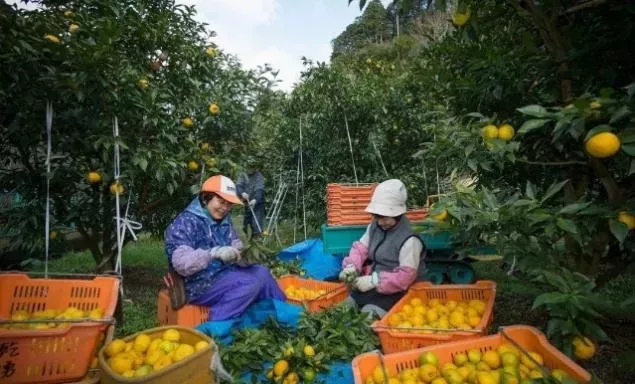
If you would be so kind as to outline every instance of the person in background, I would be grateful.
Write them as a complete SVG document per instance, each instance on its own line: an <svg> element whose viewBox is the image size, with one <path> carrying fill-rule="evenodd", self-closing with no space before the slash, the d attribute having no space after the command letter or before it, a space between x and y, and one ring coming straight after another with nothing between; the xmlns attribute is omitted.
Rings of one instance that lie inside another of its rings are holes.
<svg viewBox="0 0 635 384"><path fill-rule="evenodd" d="M287 299L268 269L261 265L247 265L241 259L241 249L243 245L232 225L230 214L233 206L242 204L236 193L236 187L232 180L224 176L219 175L208 178L204 183L198 196L178 215L165 231L165 247L168 258L171 280L167 287L183 290L186 303L210 307L209 320L224 320L240 316L253 302L269 298L283 301Z"/></svg>
<svg viewBox="0 0 635 384"><path fill-rule="evenodd" d="M243 229L247 234L247 229L250 228L253 236L258 237L264 229L264 218L265 214L264 195L264 190L265 178L258 169L258 162L252 157L248 157L246 165L246 173L243 173L239 176L237 184L238 194L245 203L249 205L245 210L243 225Z"/></svg>
<svg viewBox="0 0 635 384"><path fill-rule="evenodd" d="M424 261L426 250L424 242L413 230L409 221L404 215L406 211L407 191L405 186L400 180L392 179L383 182L377 186L366 210L374 216L372 222L367 228L363 236L353 244L348 256L342 262L342 270L338 278L343 281L349 281L355 277L352 284L354 289L351 297L364 312L373 312L382 317L406 292L412 283L425 279L425 265Z"/></svg>

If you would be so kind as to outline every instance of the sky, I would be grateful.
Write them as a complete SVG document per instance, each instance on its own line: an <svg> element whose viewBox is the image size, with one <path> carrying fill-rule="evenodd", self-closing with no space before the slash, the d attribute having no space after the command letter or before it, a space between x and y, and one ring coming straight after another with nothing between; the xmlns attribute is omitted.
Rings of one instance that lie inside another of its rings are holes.
<svg viewBox="0 0 635 384"><path fill-rule="evenodd" d="M197 20L209 24L208 28L215 31L217 35L214 40L225 52L236 55L247 69L268 63L275 69L279 70L280 89L289 91L298 80L303 67L301 57L305 56L314 61L328 61L331 53L331 40L338 36L353 20L361 14L357 0L348 5L348 0L177 0L178 4L195 5L198 12ZM391 0L381 0L386 6ZM8 3L20 3L16 0Z"/></svg>
<svg viewBox="0 0 635 384"><path fill-rule="evenodd" d="M198 12L198 20L209 24L209 28L217 32L216 43L227 52L237 55L245 67L252 68L268 63L280 71L278 79L282 80L279 86L281 90L290 90L299 77L303 68L301 59L303 55L315 61L328 61L331 53L331 40L341 33L360 13L358 1L354 0L349 7L347 0L180 0L182 4L195 5ZM386 6L391 0L381 0Z"/></svg>

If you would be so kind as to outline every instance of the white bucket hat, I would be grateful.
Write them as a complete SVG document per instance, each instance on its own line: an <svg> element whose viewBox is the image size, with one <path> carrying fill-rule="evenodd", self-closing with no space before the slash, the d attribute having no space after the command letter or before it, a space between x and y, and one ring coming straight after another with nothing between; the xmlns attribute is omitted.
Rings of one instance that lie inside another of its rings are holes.
<svg viewBox="0 0 635 384"><path fill-rule="evenodd" d="M377 215L389 217L396 217L404 214L407 210L406 206L407 196L407 191L405 185L399 179L390 179L379 184L376 188L370 202L365 211Z"/></svg>

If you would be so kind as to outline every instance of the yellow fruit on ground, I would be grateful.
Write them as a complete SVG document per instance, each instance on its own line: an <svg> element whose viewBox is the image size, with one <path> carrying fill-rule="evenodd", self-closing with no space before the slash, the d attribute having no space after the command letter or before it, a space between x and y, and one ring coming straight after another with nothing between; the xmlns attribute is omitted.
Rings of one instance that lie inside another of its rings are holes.
<svg viewBox="0 0 635 384"><path fill-rule="evenodd" d="M124 350L126 346L126 342L121 339L115 339L106 347L105 352L109 357L113 357L124 351Z"/></svg>
<svg viewBox="0 0 635 384"><path fill-rule="evenodd" d="M281 377L288 372L289 368L289 363L285 360L280 360L275 363L273 370L275 376L277 377Z"/></svg>
<svg viewBox="0 0 635 384"><path fill-rule="evenodd" d="M143 366L137 368L135 371L134 377L143 377L149 375L151 372L152 374L153 369L151 366L147 365L143 365Z"/></svg>
<svg viewBox="0 0 635 384"><path fill-rule="evenodd" d="M521 356L521 364L532 370L538 367L537 366L536 363L542 365L544 363L543 359L541 355L535 352L529 352L530 359L527 355L523 354ZM535 364L534 361L536 362Z"/></svg>
<svg viewBox="0 0 635 384"><path fill-rule="evenodd" d="M468 357L466 353L462 352L460 353L455 354L453 359L455 364L460 367L464 365L468 362Z"/></svg>
<svg viewBox="0 0 635 384"><path fill-rule="evenodd" d="M199 169L199 165L197 161L192 160L188 162L187 165L188 170L192 171L196 171Z"/></svg>
<svg viewBox="0 0 635 384"><path fill-rule="evenodd" d="M618 136L610 132L602 132L595 135L588 139L585 143L585 148L588 153L592 156L598 158L606 158L612 156L618 152L620 148L621 144Z"/></svg>
<svg viewBox="0 0 635 384"><path fill-rule="evenodd" d="M181 335L179 331L175 329L169 329L163 332L162 339L166 341L176 342L180 341L181 337Z"/></svg>
<svg viewBox="0 0 635 384"><path fill-rule="evenodd" d="M92 171L87 174L86 178L89 183L94 184L101 182L102 178L100 173L96 171Z"/></svg>
<svg viewBox="0 0 635 384"><path fill-rule="evenodd" d="M220 108L217 104L213 103L212 102L209 106L209 113L213 115L218 115L220 112Z"/></svg>
<svg viewBox="0 0 635 384"><path fill-rule="evenodd" d="M635 215L630 214L625 211L623 211L618 214L618 221L621 222L627 226L629 230L631 230L635 229Z"/></svg>
<svg viewBox="0 0 635 384"><path fill-rule="evenodd" d="M314 348L310 345L308 345L304 347L303 351L305 356L310 357L315 356L315 352Z"/></svg>
<svg viewBox="0 0 635 384"><path fill-rule="evenodd" d="M156 363L152 366L153 370L159 370L163 369L172 364L173 361L171 357L167 355L162 355Z"/></svg>
<svg viewBox="0 0 635 384"><path fill-rule="evenodd" d="M498 137L499 132L498 128L494 125L493 124L489 124L482 129L482 135L485 140L490 140L497 139Z"/></svg>
<svg viewBox="0 0 635 384"><path fill-rule="evenodd" d="M210 345L209 344L207 341L201 340L196 343L194 347L197 352L206 348Z"/></svg>
<svg viewBox="0 0 635 384"><path fill-rule="evenodd" d="M500 355L502 365L505 367L518 367L519 363L519 359L518 356L513 353L509 352L505 352Z"/></svg>
<svg viewBox="0 0 635 384"><path fill-rule="evenodd" d="M139 334L134 340L133 345L133 349L137 352L141 353L146 352L150 345L151 341L151 339L149 335L145 334Z"/></svg>
<svg viewBox="0 0 635 384"><path fill-rule="evenodd" d="M134 360L132 356L124 353L120 353L112 358L110 362L110 366L116 373L123 374L124 372L132 370Z"/></svg>
<svg viewBox="0 0 635 384"><path fill-rule="evenodd" d="M182 119L182 125L187 128L189 128L193 126L194 124L193 120L189 117L186 117Z"/></svg>
<svg viewBox="0 0 635 384"><path fill-rule="evenodd" d="M596 347L592 341L586 337L580 338L582 337L575 337L572 342L574 349L574 354L577 359L584 360L590 359L594 356Z"/></svg>
<svg viewBox="0 0 635 384"><path fill-rule="evenodd" d="M482 355L481 351L477 349L471 349L469 350L468 351L468 359L471 363L476 364L481 361Z"/></svg>
<svg viewBox="0 0 635 384"><path fill-rule="evenodd" d="M486 363L489 367L493 369L497 369L500 367L501 363L500 357L495 351L489 350L484 353L482 357L482 361Z"/></svg>
<svg viewBox="0 0 635 384"><path fill-rule="evenodd" d="M515 132L513 127L509 124L502 124L498 129L498 138L501 140L506 141L510 141L513 137Z"/></svg>
<svg viewBox="0 0 635 384"><path fill-rule="evenodd" d="M181 344L174 352L173 360L176 362L183 360L187 358L195 353L195 351L194 347L188 344Z"/></svg>

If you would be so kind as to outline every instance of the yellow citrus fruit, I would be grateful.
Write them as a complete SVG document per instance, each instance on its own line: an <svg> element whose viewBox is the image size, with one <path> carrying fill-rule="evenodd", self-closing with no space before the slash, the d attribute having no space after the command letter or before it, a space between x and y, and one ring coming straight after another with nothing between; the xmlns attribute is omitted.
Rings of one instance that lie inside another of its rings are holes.
<svg viewBox="0 0 635 384"><path fill-rule="evenodd" d="M396 313L391 315L388 318L388 322L390 326L395 327L399 324L401 323L402 319L400 315L401 314Z"/></svg>
<svg viewBox="0 0 635 384"><path fill-rule="evenodd" d="M519 364L519 357L513 353L511 352L505 352L500 355L501 361L503 366L506 367L517 367Z"/></svg>
<svg viewBox="0 0 635 384"><path fill-rule="evenodd" d="M174 329L169 329L163 332L162 339L166 341L176 342L180 341L181 337L180 333L178 330Z"/></svg>
<svg viewBox="0 0 635 384"><path fill-rule="evenodd" d="M129 352L133 350L134 345L133 342L128 342L127 341L126 346L124 350L125 352Z"/></svg>
<svg viewBox="0 0 635 384"><path fill-rule="evenodd" d="M456 311L450 314L449 322L453 327L457 328L465 322L465 316L462 312Z"/></svg>
<svg viewBox="0 0 635 384"><path fill-rule="evenodd" d="M565 381L563 380L569 376L563 371L559 369L555 369L551 371L551 373L552 377L558 381L559 382Z"/></svg>
<svg viewBox="0 0 635 384"><path fill-rule="evenodd" d="M110 362L110 366L116 373L123 374L124 372L132 370L134 360L132 356L128 354L124 353L120 353L112 358Z"/></svg>
<svg viewBox="0 0 635 384"><path fill-rule="evenodd" d="M148 375L151 373L152 373L153 368L151 366L147 365L144 365L136 369L134 376L135 377L143 377Z"/></svg>
<svg viewBox="0 0 635 384"><path fill-rule="evenodd" d="M458 368L457 371L459 373L463 379L464 380L466 380L468 378L471 371L469 367L467 366L462 366Z"/></svg>
<svg viewBox="0 0 635 384"><path fill-rule="evenodd" d="M596 101L592 101L589 106L592 109L598 109L602 107L600 106L602 106L600 102Z"/></svg>
<svg viewBox="0 0 635 384"><path fill-rule="evenodd" d="M426 317L428 321L429 322L433 322L438 320L438 314L436 310L434 309L432 309L426 312Z"/></svg>
<svg viewBox="0 0 635 384"><path fill-rule="evenodd" d="M90 319L97 320L102 319L104 315L104 310L100 308L96 308L89 312L88 316Z"/></svg>
<svg viewBox="0 0 635 384"><path fill-rule="evenodd" d="M162 351L158 349L150 351L149 350L145 358L145 363L152 366L164 355Z"/></svg>
<svg viewBox="0 0 635 384"><path fill-rule="evenodd" d="M443 211L442 212L438 214L433 216L433 219L436 221L445 221L448 217L448 213L447 209L443 209Z"/></svg>
<svg viewBox="0 0 635 384"><path fill-rule="evenodd" d="M160 370L172 364L172 358L168 355L162 355L158 360L152 367L155 370Z"/></svg>
<svg viewBox="0 0 635 384"><path fill-rule="evenodd" d="M493 375L489 372L478 372L477 375L477 380L478 384L496 384L496 381Z"/></svg>
<svg viewBox="0 0 635 384"><path fill-rule="evenodd" d="M510 141L513 137L515 132L513 127L509 124L502 124L498 129L498 138L505 141Z"/></svg>
<svg viewBox="0 0 635 384"><path fill-rule="evenodd" d="M220 107L215 103L211 103L209 106L209 113L213 115L218 115L220 112Z"/></svg>
<svg viewBox="0 0 635 384"><path fill-rule="evenodd" d="M148 354L151 352L159 350L160 345L162 341L162 339L158 338L153 340L152 340L148 349L146 352Z"/></svg>
<svg viewBox="0 0 635 384"><path fill-rule="evenodd" d="M407 315L411 315L414 311L414 309L411 305L407 304L406 304L402 307L401 311Z"/></svg>
<svg viewBox="0 0 635 384"><path fill-rule="evenodd" d="M415 315L425 315L426 311L426 307L424 306L416 306L413 311Z"/></svg>
<svg viewBox="0 0 635 384"><path fill-rule="evenodd" d="M277 377L281 377L288 372L289 368L289 363L285 360L280 360L275 363L273 370L275 376Z"/></svg>
<svg viewBox="0 0 635 384"><path fill-rule="evenodd" d="M63 13L63 15L68 18L69 18L74 16L74 12L73 12L69 10L68 10Z"/></svg>
<svg viewBox="0 0 635 384"><path fill-rule="evenodd" d="M109 357L113 357L123 352L126 346L126 342L121 339L115 339L106 347L105 352Z"/></svg>
<svg viewBox="0 0 635 384"><path fill-rule="evenodd" d="M431 364L438 367L439 364L439 360L437 356L432 352L428 351L422 353L419 358L420 365L422 366L426 364Z"/></svg>
<svg viewBox="0 0 635 384"><path fill-rule="evenodd" d="M151 339L149 335L145 334L140 334L135 338L133 348L135 351L141 353L146 352L150 345L151 341Z"/></svg>
<svg viewBox="0 0 635 384"><path fill-rule="evenodd" d="M198 162L192 160L188 162L187 165L188 170L193 171L197 171L199 167L199 166Z"/></svg>
<svg viewBox="0 0 635 384"><path fill-rule="evenodd" d="M290 372L285 378L283 382L283 383L292 384L297 384L299 381L299 376L294 372Z"/></svg>
<svg viewBox="0 0 635 384"><path fill-rule="evenodd" d="M455 364L460 367L464 365L468 362L468 357L466 353L462 352L454 355L454 359L453 359Z"/></svg>
<svg viewBox="0 0 635 384"><path fill-rule="evenodd" d="M486 305L484 301L480 300L471 300L468 305L476 310L478 315L482 315L484 313Z"/></svg>
<svg viewBox="0 0 635 384"><path fill-rule="evenodd" d="M139 79L137 83L138 87L142 89L147 89L149 86L149 81L146 79Z"/></svg>
<svg viewBox="0 0 635 384"><path fill-rule="evenodd" d="M610 132L602 132L593 136L585 142L585 148L588 153L592 156L598 158L606 158L612 156L618 152L621 144L619 138L614 134Z"/></svg>
<svg viewBox="0 0 635 384"><path fill-rule="evenodd" d="M173 359L176 362L183 360L192 355L195 353L195 348L192 346L188 344L182 344L175 350Z"/></svg>
<svg viewBox="0 0 635 384"><path fill-rule="evenodd" d="M310 357L315 356L315 352L314 348L310 345L306 345L308 346L305 346L303 351L305 355L305 356Z"/></svg>
<svg viewBox="0 0 635 384"><path fill-rule="evenodd" d="M452 20L455 25L459 27L461 27L464 25L469 21L470 17L470 13L468 12L455 12L452 16Z"/></svg>
<svg viewBox="0 0 635 384"><path fill-rule="evenodd" d="M468 325L471 327L476 327L480 324L481 320L482 319L478 316L470 316L468 319Z"/></svg>
<svg viewBox="0 0 635 384"><path fill-rule="evenodd" d="M468 350L468 360L472 363L476 364L481 361L482 357L482 354L480 350L476 349L473 348L473 349Z"/></svg>
<svg viewBox="0 0 635 384"><path fill-rule="evenodd" d="M629 230L635 229L635 215L630 214L625 211L623 211L618 214L618 221L621 222L627 226Z"/></svg>
<svg viewBox="0 0 635 384"><path fill-rule="evenodd" d="M123 377L128 378L133 378L135 374L135 372L134 370L130 370L121 374Z"/></svg>
<svg viewBox="0 0 635 384"><path fill-rule="evenodd" d="M575 337L572 342L574 349L574 354L577 358L581 360L585 360L589 359L593 357L595 353L595 344L591 340L586 337L580 338L582 337Z"/></svg>
<svg viewBox="0 0 635 384"><path fill-rule="evenodd" d="M439 375L439 373L436 364L427 363L425 364L424 364L419 368L418 373L420 380L424 381L424 382L428 383Z"/></svg>
<svg viewBox="0 0 635 384"><path fill-rule="evenodd" d="M438 377L434 379L429 383L432 384L448 384L448 382L442 377Z"/></svg>
<svg viewBox="0 0 635 384"><path fill-rule="evenodd" d="M47 34L43 37L47 40L53 43L59 44L60 43L60 39L56 36L51 34Z"/></svg>
<svg viewBox="0 0 635 384"><path fill-rule="evenodd" d="M483 354L482 359L490 368L495 369L499 368L501 364L500 357L495 351L491 350L487 351Z"/></svg>
<svg viewBox="0 0 635 384"><path fill-rule="evenodd" d="M421 299L416 297L410 300L410 305L414 307L420 306L424 304L423 303Z"/></svg>
<svg viewBox="0 0 635 384"><path fill-rule="evenodd" d="M125 190L124 186L119 182L118 181L111 184L109 189L110 189L111 194L115 195L116 194L123 194Z"/></svg>
<svg viewBox="0 0 635 384"><path fill-rule="evenodd" d="M536 362L540 365L542 365L544 361L541 355L535 352L529 352L530 359L527 355L523 354L521 356L521 364L532 370L534 369L537 368ZM533 362L535 361L536 363Z"/></svg>
<svg viewBox="0 0 635 384"><path fill-rule="evenodd" d="M530 379L534 379L543 378L544 376L541 370L539 369L533 369L529 374L528 378Z"/></svg>
<svg viewBox="0 0 635 384"><path fill-rule="evenodd" d="M497 139L499 133L498 129L495 125L491 124L485 126L482 130L482 135L485 140L490 140Z"/></svg>
<svg viewBox="0 0 635 384"><path fill-rule="evenodd" d="M73 33L78 30L80 26L77 24L74 23L69 26L69 32L72 33Z"/></svg>
<svg viewBox="0 0 635 384"><path fill-rule="evenodd" d="M101 182L102 178L100 173L96 171L92 171L87 174L86 179L87 179L89 183L94 184Z"/></svg>
<svg viewBox="0 0 635 384"><path fill-rule="evenodd" d="M207 341L201 340L196 343L194 347L197 352L206 348L210 345L209 344Z"/></svg>
<svg viewBox="0 0 635 384"><path fill-rule="evenodd" d="M206 50L206 54L211 57L212 57L216 56L217 52L217 49L213 47L208 47Z"/></svg>
<svg viewBox="0 0 635 384"><path fill-rule="evenodd" d="M186 117L182 119L182 125L187 128L189 128L193 126L194 124L193 120L189 117Z"/></svg>

